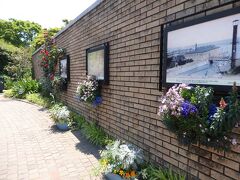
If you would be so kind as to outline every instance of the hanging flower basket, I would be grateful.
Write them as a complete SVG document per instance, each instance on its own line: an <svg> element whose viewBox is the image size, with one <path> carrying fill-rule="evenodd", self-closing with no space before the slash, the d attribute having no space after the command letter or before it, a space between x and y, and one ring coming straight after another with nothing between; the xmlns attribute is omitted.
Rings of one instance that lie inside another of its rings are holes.
<svg viewBox="0 0 240 180"><path fill-rule="evenodd" d="M76 98L81 102L86 102L94 106L95 107L101 104L102 102L102 98L100 94L100 88L95 76L87 76L87 80L85 80L78 85L76 93Z"/></svg>
<svg viewBox="0 0 240 180"><path fill-rule="evenodd" d="M200 143L205 145L210 146L216 149L223 149L225 150L230 149L230 145L236 145L236 139L232 135L232 129L235 127L239 120L240 114L240 102L237 90L236 85L234 85L230 96L224 98L222 97L214 97L214 91L210 88L201 87L199 86L193 87L182 84L176 85L170 88L166 94L160 98L160 103L158 115L162 117L164 123L170 130L176 134L180 141L185 144Z"/></svg>

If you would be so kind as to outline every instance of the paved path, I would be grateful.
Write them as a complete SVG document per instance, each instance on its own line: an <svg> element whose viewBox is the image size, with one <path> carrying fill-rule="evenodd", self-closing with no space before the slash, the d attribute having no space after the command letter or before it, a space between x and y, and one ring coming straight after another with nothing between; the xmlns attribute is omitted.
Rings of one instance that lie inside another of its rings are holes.
<svg viewBox="0 0 240 180"><path fill-rule="evenodd" d="M90 144L78 133L66 132L62 133L57 131L54 127L48 113L39 107L28 103L4 98L0 94L0 180L26 180L30 179L47 180L69 180L73 179L86 180L102 179L99 177L95 177L92 175L92 168L97 164L98 150Z"/></svg>

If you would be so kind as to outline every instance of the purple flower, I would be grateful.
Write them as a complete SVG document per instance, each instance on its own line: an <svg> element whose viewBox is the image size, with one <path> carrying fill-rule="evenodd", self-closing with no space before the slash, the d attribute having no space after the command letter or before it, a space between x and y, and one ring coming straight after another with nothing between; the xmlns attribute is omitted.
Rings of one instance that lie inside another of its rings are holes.
<svg viewBox="0 0 240 180"><path fill-rule="evenodd" d="M93 106L95 107L101 104L102 102L102 97L98 96L97 96L93 102Z"/></svg>
<svg viewBox="0 0 240 180"><path fill-rule="evenodd" d="M197 109L196 106L195 106L188 101L184 101L181 106L182 107L181 116L182 114L185 118L186 117L190 114L194 114L197 113Z"/></svg>

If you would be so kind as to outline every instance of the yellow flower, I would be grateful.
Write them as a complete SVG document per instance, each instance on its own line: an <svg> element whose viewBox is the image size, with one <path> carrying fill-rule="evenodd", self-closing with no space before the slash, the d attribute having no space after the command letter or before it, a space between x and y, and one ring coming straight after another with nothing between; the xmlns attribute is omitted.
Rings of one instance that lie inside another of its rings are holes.
<svg viewBox="0 0 240 180"><path fill-rule="evenodd" d="M124 171L122 170L120 170L119 173L120 176L123 176L124 175Z"/></svg>
<svg viewBox="0 0 240 180"><path fill-rule="evenodd" d="M118 172L115 168L114 173L115 174L119 173Z"/></svg>
<svg viewBox="0 0 240 180"><path fill-rule="evenodd" d="M131 171L130 173L131 177L135 177L136 176L136 172L135 171Z"/></svg>
<svg viewBox="0 0 240 180"><path fill-rule="evenodd" d="M107 159L103 159L101 163L102 163L103 166L107 166L108 162L108 160Z"/></svg>

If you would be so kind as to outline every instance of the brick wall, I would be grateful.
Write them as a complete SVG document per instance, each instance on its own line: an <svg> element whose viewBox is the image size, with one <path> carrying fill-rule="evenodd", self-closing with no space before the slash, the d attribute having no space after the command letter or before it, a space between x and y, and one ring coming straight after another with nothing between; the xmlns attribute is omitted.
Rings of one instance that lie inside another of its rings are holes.
<svg viewBox="0 0 240 180"><path fill-rule="evenodd" d="M41 63L40 58L41 60L40 54L40 50L39 50L35 52L32 57L32 62L34 75L35 79L39 80L39 77L40 79L43 75L43 72L41 68Z"/></svg>
<svg viewBox="0 0 240 180"><path fill-rule="evenodd" d="M65 48L70 56L71 66L71 81L69 85L68 91L62 94L62 99L71 107L85 115L88 119L97 121L109 134L129 141L144 149L148 154L151 161L185 171L191 176L202 179L240 179L240 149L239 145L232 149L230 153L218 152L203 146L195 145L190 148L179 144L174 134L168 131L157 114L158 108L158 97L163 93L158 90L159 83L160 43L160 25L174 20L173 24L184 22L235 7L240 6L240 3L232 0L113 0L109 1L105 0L102 3L62 33L56 37L57 44L61 47ZM110 47L110 84L102 87L103 104L95 109L74 99L75 93L78 83L84 79L86 74L85 65L86 61L85 50L90 47L101 44L109 41ZM240 129L234 129L239 142Z"/></svg>

